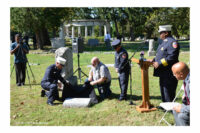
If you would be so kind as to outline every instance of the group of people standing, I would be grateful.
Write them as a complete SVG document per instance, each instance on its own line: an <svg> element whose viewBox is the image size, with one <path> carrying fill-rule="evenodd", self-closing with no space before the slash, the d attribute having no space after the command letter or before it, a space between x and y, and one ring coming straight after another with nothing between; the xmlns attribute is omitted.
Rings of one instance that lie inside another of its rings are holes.
<svg viewBox="0 0 200 133"><path fill-rule="evenodd" d="M159 77L159 82L162 102L171 102L175 99L177 85L179 80L184 80L185 94L183 100L185 100L181 106L175 107L173 112L175 119L177 125L189 125L190 105L190 88L189 86L190 82L190 78L189 69L186 64L178 61L180 47L177 41L172 37L171 32L171 25L164 25L159 27L160 38L162 39L162 43L158 46L155 58L147 60L153 62L154 72L154 76ZM115 51L115 63L114 65L116 72L118 75L119 84L121 92L118 101L127 100L127 91L129 78L130 66L128 59L129 59L127 51L122 47L120 39L116 39L110 44ZM93 57L91 61L92 67L89 73L88 80L91 86L97 86L100 98L103 100L110 97L112 93L110 88L111 82L111 75L107 66L100 61L98 57ZM43 89L49 90L48 94L42 91L44 97L45 93L48 97L47 104L53 105L54 100L59 99L58 92L58 79L66 85L70 83L63 79L60 74L62 69L66 62L66 60L60 57L56 59L56 63L48 67L42 80L41 85ZM28 48L24 45L19 43L19 37L20 36L16 35L16 42L12 44L11 49L11 54L15 53L16 82L18 86L23 85L25 81L25 75L26 61L25 56L28 52ZM110 37L107 34L106 38L106 42L109 43L108 41ZM19 52L19 48L21 48L22 52Z"/></svg>

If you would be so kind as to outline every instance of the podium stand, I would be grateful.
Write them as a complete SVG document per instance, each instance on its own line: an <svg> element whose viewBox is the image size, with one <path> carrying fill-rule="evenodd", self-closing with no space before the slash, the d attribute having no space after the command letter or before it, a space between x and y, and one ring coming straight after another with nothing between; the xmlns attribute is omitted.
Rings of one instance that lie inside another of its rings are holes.
<svg viewBox="0 0 200 133"><path fill-rule="evenodd" d="M132 57L132 62L134 62L140 65L141 69L142 86L142 105L138 106L136 106L136 110L142 113L145 112L153 111L157 109L158 108L154 108L152 104L150 103L149 98L149 83L148 72L148 68L154 63L147 61L141 61L137 59L133 58Z"/></svg>

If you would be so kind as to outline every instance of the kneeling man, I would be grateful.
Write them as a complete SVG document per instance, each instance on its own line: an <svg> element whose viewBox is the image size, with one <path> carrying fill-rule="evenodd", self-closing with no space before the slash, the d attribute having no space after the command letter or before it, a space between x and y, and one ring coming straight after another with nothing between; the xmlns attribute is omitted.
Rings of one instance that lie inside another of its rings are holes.
<svg viewBox="0 0 200 133"><path fill-rule="evenodd" d="M56 100L59 100L58 85L58 80L59 80L65 85L69 84L68 83L61 75L61 71L66 62L66 60L65 59L61 57L57 57L56 59L56 63L51 65L47 68L44 76L41 82L41 85L43 89L48 90L48 92L43 90L42 90L41 94L42 98L45 94L48 97L47 104L53 106L54 104L52 103Z"/></svg>
<svg viewBox="0 0 200 133"><path fill-rule="evenodd" d="M99 60L97 57L93 57L91 61L92 67L89 73L89 77L88 79L90 82L91 80L90 85L95 86L93 85L97 85L98 91L101 99L104 100L104 99L109 97L111 94L112 93L110 89L111 81L111 76L108 68L101 62Z"/></svg>

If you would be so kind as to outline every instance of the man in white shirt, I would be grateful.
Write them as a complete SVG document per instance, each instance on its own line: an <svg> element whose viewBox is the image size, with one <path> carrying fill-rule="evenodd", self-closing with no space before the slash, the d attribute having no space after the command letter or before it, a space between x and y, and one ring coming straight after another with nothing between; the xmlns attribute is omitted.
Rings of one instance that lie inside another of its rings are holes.
<svg viewBox="0 0 200 133"><path fill-rule="evenodd" d="M111 94L112 93L110 89L111 81L111 76L108 68L101 62L99 60L97 57L93 57L91 61L92 67L89 73L89 77L88 80L90 81L90 85L95 86L96 84L99 92L99 94L102 100L104 100L104 99L109 97Z"/></svg>

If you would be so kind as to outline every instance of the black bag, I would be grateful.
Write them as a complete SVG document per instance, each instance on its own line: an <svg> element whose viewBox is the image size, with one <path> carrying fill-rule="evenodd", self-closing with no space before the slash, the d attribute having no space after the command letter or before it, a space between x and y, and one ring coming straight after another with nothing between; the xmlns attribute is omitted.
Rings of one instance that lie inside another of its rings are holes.
<svg viewBox="0 0 200 133"><path fill-rule="evenodd" d="M63 102L66 98L91 98L91 103L94 104L98 103L97 97L95 93L94 88L95 87L91 86L89 81L86 82L82 85L84 86L78 85L74 86L70 84L64 86L62 94L62 98Z"/></svg>

